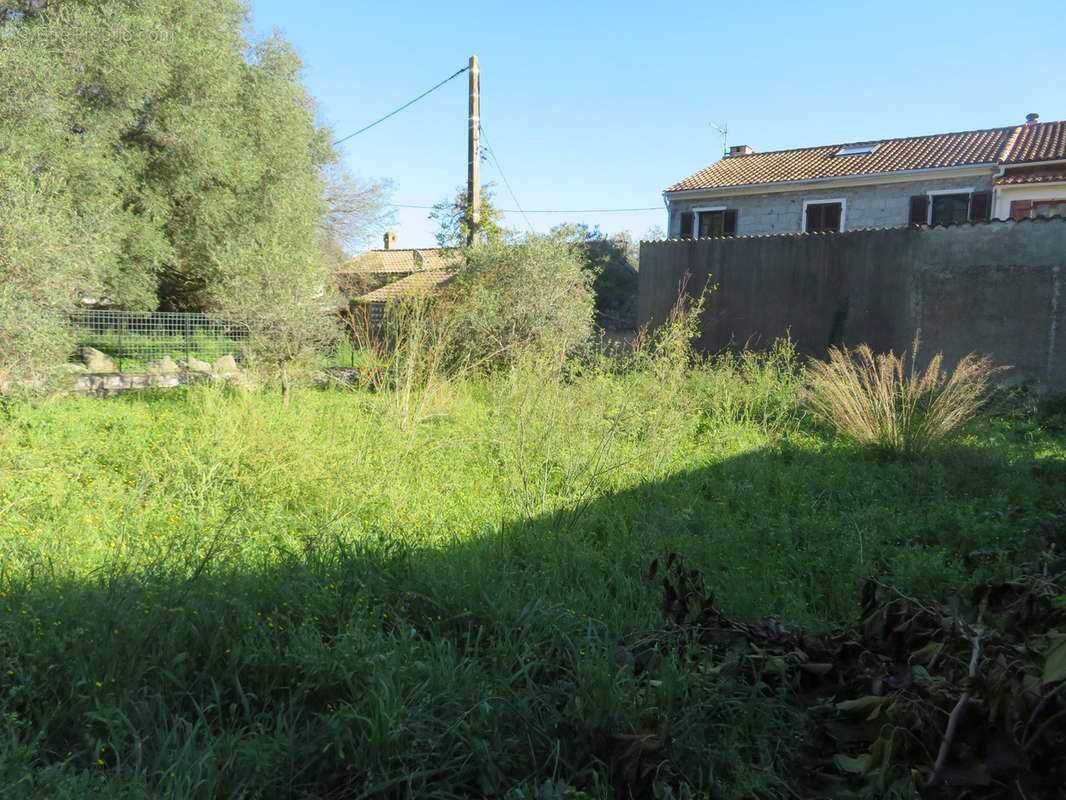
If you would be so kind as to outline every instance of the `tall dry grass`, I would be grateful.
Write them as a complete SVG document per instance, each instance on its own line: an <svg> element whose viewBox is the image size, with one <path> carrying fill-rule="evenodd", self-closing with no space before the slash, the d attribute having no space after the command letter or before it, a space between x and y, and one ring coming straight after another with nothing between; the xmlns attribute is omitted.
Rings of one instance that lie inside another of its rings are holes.
<svg viewBox="0 0 1066 800"><path fill-rule="evenodd" d="M814 414L833 427L837 432L861 445L870 446L887 453L911 456L924 453L941 445L962 425L976 416L986 401L993 376L1006 367L995 367L989 358L970 353L960 360L950 375L943 368L943 356L939 352L933 357L924 371L917 368L919 340L915 338L908 363L907 354L876 354L864 343L851 352L846 348L830 348L828 361L812 361L808 367L812 385L808 395L808 402Z"/></svg>

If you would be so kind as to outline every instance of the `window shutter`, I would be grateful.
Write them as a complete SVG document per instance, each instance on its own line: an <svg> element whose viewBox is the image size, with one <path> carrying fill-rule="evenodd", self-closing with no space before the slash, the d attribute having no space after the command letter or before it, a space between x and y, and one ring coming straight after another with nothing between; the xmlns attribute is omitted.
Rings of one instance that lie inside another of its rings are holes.
<svg viewBox="0 0 1066 800"><path fill-rule="evenodd" d="M820 224L820 213L819 215L820 206L810 204L806 206L803 229L804 232L812 232L817 230Z"/></svg>
<svg viewBox="0 0 1066 800"><path fill-rule="evenodd" d="M827 231L835 231L839 232L841 230L842 212L842 204L838 203L831 203L823 206L823 229Z"/></svg>
<svg viewBox="0 0 1066 800"><path fill-rule="evenodd" d="M724 211L724 217L723 234L727 236L732 236L736 234L737 226L737 218L738 214L737 210L733 209Z"/></svg>
<svg viewBox="0 0 1066 800"><path fill-rule="evenodd" d="M928 195L917 195L910 198L910 207L909 224L914 225L923 225L928 223Z"/></svg>
<svg viewBox="0 0 1066 800"><path fill-rule="evenodd" d="M971 195L970 202L969 217L970 221L982 221L990 219L991 205L991 192L976 192Z"/></svg>
<svg viewBox="0 0 1066 800"><path fill-rule="evenodd" d="M680 238L686 239L693 238L694 232L694 212L681 212L680 229Z"/></svg>
<svg viewBox="0 0 1066 800"><path fill-rule="evenodd" d="M1032 210L1033 201L1029 200L1018 200L1011 202L1010 209L1010 216L1012 220L1017 220L1029 218Z"/></svg>

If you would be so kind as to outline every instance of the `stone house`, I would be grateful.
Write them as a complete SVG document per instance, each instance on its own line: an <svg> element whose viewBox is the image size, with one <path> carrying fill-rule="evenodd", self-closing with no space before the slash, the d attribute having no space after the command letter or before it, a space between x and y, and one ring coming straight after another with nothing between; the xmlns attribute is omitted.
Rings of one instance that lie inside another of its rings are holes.
<svg viewBox="0 0 1066 800"><path fill-rule="evenodd" d="M1040 123L1036 114L1029 114L1025 124L991 129L892 139L886 139L759 153L744 145L731 147L724 158L664 190L668 211L668 238L687 238L787 234L925 225L942 225L981 220L1066 215L1066 121Z"/></svg>
<svg viewBox="0 0 1066 800"><path fill-rule="evenodd" d="M353 302L366 309L375 324L380 322L386 303L405 297L426 297L436 294L454 279L458 266L458 254L454 249L435 248L403 249L396 247L397 235L391 231L384 234L384 249L370 250L355 257L334 273L337 288Z"/></svg>

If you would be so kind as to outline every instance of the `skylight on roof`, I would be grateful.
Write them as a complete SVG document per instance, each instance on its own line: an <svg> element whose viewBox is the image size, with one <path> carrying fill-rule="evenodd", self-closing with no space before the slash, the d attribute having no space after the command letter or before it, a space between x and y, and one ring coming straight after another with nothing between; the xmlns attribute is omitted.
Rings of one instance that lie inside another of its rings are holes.
<svg viewBox="0 0 1066 800"><path fill-rule="evenodd" d="M834 155L837 156L846 156L868 154L873 152L879 145L879 143L873 142L868 142L842 146Z"/></svg>

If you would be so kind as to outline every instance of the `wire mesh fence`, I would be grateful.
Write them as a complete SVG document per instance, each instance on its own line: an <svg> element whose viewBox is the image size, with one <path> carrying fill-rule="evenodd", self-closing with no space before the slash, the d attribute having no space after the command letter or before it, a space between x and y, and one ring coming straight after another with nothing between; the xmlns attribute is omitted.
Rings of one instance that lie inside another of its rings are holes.
<svg viewBox="0 0 1066 800"><path fill-rule="evenodd" d="M146 370L152 362L168 357L175 361L196 359L210 363L225 354L238 354L248 339L248 325L213 314L179 312L139 312L108 310L73 311L69 316L78 349L88 346L103 352L113 360L118 371L133 372Z"/></svg>

